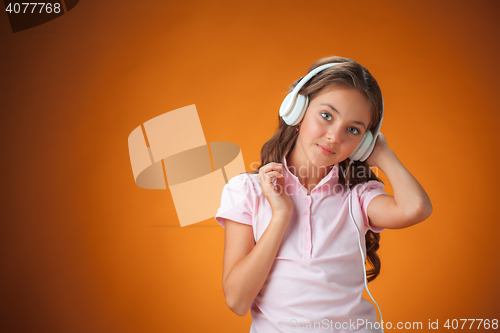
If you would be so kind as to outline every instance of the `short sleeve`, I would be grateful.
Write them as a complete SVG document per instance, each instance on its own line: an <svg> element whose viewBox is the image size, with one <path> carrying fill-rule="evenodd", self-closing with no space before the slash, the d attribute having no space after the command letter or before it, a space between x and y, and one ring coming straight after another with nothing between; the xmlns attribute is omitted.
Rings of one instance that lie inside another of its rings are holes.
<svg viewBox="0 0 500 333"><path fill-rule="evenodd" d="M372 199L379 195L389 195L383 191L385 185L379 181L373 180L368 181L368 182L358 185L360 187L358 191L358 195L364 223L365 227L374 232L378 233L384 230L386 228L382 228L369 225L369 218L367 212L368 206Z"/></svg>
<svg viewBox="0 0 500 333"><path fill-rule="evenodd" d="M251 189L251 181L247 174L241 174L234 177L224 186L221 198L221 203L215 217L216 221L224 227L225 227L225 219L228 219L248 225L252 225L253 201L253 197Z"/></svg>

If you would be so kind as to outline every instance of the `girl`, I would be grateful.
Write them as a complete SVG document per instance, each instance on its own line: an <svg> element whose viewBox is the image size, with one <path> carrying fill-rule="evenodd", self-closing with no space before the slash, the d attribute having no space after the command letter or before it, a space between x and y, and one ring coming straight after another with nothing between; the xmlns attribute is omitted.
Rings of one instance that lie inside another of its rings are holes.
<svg viewBox="0 0 500 333"><path fill-rule="evenodd" d="M432 211L432 205L425 191L388 146L385 138L379 131L383 115L383 102L380 89L376 81L364 67L349 58L329 57L318 60L311 66L309 75L291 86L297 88L285 100L280 111L279 126L273 137L261 149L261 163L257 170L233 177L223 189L221 204L215 218L225 229L225 243L223 273L223 289L228 307L236 314L244 317L250 308L253 319L250 332L268 333L281 332L380 332L375 306L362 297L366 282L375 279L380 274L380 261L376 253L379 247L380 232L386 228L393 229L405 228L427 219ZM394 197L383 191L384 185L371 171L372 166L381 169L387 176L393 187ZM291 114L286 111L301 104L305 105L302 112ZM365 257L373 267L368 271L364 270Z"/></svg>

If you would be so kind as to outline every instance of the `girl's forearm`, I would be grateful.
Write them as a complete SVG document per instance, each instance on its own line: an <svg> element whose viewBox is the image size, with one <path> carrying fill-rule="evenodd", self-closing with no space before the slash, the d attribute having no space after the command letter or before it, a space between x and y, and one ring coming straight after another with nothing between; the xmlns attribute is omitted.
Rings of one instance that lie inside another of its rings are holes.
<svg viewBox="0 0 500 333"><path fill-rule="evenodd" d="M250 253L235 265L231 270L223 284L224 291L229 308L238 315L242 316L246 315L256 297L262 288L268 276L274 262L283 237L291 217L283 215L273 215L273 216L268 226Z"/></svg>
<svg viewBox="0 0 500 333"><path fill-rule="evenodd" d="M379 157L377 165L387 176L393 188L394 194L394 199L397 206L409 215L419 217L419 219L424 220L429 217L432 211L432 205L428 196L424 189L411 173L407 170L397 157L395 153L389 149L385 149Z"/></svg>

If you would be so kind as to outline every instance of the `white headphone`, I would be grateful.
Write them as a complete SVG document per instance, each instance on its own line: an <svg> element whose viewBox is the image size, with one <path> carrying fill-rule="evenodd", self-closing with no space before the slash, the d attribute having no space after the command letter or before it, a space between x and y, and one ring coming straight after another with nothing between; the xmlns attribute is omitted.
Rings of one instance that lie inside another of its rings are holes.
<svg viewBox="0 0 500 333"><path fill-rule="evenodd" d="M308 105L308 96L302 95L298 93L302 86L316 74L325 69L343 63L328 63L314 69L301 79L291 92L286 96L281 105L279 114L287 124L293 126L298 124L302 119L306 112ZM352 161L356 161L358 160L362 162L366 160L372 152L379 134L382 123L384 112L384 103L382 97L382 105L381 118L373 134L370 130L366 131L358 145L348 158Z"/></svg>

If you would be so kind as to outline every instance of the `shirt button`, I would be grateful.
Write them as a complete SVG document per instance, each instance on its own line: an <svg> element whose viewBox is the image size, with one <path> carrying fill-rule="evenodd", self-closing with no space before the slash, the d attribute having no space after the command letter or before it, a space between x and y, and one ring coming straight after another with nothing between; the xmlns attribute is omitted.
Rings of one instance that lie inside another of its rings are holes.
<svg viewBox="0 0 500 333"><path fill-rule="evenodd" d="M304 230L307 231L310 229L308 227L304 227Z"/></svg>
<svg viewBox="0 0 500 333"><path fill-rule="evenodd" d="M305 211L304 214L304 216L307 216L309 213L309 211Z"/></svg>
<svg viewBox="0 0 500 333"><path fill-rule="evenodd" d="M305 247L306 249L310 249L308 248L311 246L307 245Z"/></svg>

